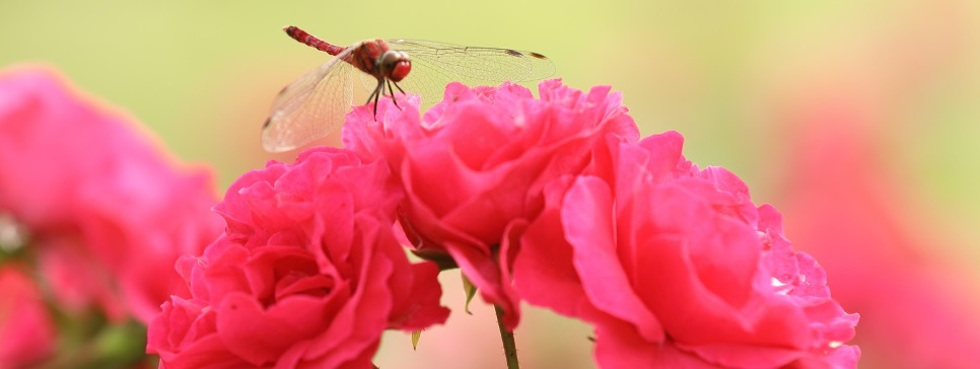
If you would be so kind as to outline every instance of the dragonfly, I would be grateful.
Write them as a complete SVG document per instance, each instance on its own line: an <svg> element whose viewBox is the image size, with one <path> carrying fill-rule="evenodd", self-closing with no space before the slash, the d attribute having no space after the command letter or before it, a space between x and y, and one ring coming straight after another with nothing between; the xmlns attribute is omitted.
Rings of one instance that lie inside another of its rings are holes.
<svg viewBox="0 0 980 369"><path fill-rule="evenodd" d="M295 26L283 27L287 35L299 42L332 55L331 59L286 86L276 97L262 131L262 146L268 152L281 152L293 150L335 132L343 125L346 113L350 112L355 90L370 91L366 104L373 101L375 116L379 98L391 97L397 107L394 92L395 88L404 94L406 90L420 95L422 108L427 107L442 99L444 87L453 80L469 85L495 85L505 81L522 82L539 80L552 76L555 71L552 61L540 53L502 48L463 46L439 42L403 39L369 39L344 47L329 43Z"/></svg>

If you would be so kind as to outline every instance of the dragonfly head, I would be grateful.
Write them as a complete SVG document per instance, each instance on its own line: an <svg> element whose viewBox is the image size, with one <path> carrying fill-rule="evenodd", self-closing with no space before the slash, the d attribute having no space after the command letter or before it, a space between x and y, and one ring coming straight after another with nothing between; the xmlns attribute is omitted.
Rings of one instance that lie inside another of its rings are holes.
<svg viewBox="0 0 980 369"><path fill-rule="evenodd" d="M407 76L411 69L411 61L407 53L393 50L388 50L380 57L380 71L385 77L394 82L399 82L406 76Z"/></svg>

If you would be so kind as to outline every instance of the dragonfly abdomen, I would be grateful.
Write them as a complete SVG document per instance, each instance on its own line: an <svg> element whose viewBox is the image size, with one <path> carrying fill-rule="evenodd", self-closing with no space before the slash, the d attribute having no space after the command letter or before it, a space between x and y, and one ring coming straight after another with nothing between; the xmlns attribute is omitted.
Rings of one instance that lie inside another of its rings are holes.
<svg viewBox="0 0 980 369"><path fill-rule="evenodd" d="M342 47L331 44L320 39L295 26L287 26L282 29L292 38L302 43L335 56L346 49L346 47Z"/></svg>

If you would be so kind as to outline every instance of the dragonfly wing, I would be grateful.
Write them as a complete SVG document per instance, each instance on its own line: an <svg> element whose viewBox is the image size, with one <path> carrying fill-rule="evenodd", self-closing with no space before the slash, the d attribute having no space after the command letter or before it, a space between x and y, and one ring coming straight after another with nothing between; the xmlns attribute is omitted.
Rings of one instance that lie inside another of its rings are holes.
<svg viewBox="0 0 980 369"><path fill-rule="evenodd" d="M387 41L392 49L406 52L413 59L413 67L416 60L421 63L457 76L479 79L489 82L501 82L509 80L514 82L539 80L552 76L555 72L554 64L546 56L533 52L499 48L463 46L430 41L397 39Z"/></svg>
<svg viewBox="0 0 980 369"><path fill-rule="evenodd" d="M496 85L506 81L518 82L539 80L555 75L555 65L546 57L534 52L497 48L463 46L429 41L397 39L386 41L391 49L407 52L412 61L412 71L400 84L408 90L422 94L423 106L441 100L445 86L452 81L458 81L468 85Z"/></svg>
<svg viewBox="0 0 980 369"><path fill-rule="evenodd" d="M342 126L347 112L350 108L353 92L353 66L343 60L353 48L348 49L290 84L276 97L262 133L263 148L270 152L280 152L292 150L320 138L324 137L337 130Z"/></svg>

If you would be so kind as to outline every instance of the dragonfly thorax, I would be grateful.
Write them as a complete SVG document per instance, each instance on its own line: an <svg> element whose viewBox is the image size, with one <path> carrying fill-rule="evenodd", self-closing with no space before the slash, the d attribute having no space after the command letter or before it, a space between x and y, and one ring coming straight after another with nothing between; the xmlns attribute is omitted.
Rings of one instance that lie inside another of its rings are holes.
<svg viewBox="0 0 980 369"><path fill-rule="evenodd" d="M393 50L388 50L382 54L377 63L380 69L380 73L386 78L394 82L399 82L406 76L407 76L411 69L411 60L407 53Z"/></svg>

